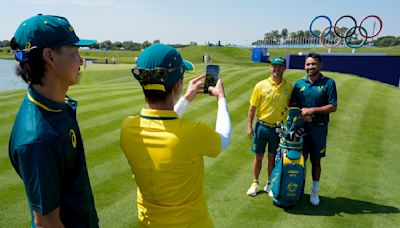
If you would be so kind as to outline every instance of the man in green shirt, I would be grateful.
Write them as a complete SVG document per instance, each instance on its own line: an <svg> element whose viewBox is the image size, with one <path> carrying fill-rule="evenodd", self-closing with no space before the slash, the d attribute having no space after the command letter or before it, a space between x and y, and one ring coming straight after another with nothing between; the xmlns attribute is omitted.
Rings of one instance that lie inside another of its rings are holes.
<svg viewBox="0 0 400 228"><path fill-rule="evenodd" d="M326 142L328 130L329 114L336 111L337 107L337 97L336 86L334 80L323 75L320 71L322 64L322 59L320 55L315 53L309 53L305 60L305 70L307 74L304 78L300 79L295 83L292 94L290 104L297 107L301 108L303 116L308 123L306 124L305 129L307 134L304 138L303 151L305 159L307 159L309 153L312 166L312 174L313 182L312 191L310 195L310 203L313 205L319 205L318 187L321 173L321 157L325 157L326 153Z"/></svg>
<svg viewBox="0 0 400 228"><path fill-rule="evenodd" d="M32 220L32 227L98 227L98 220L86 165L84 149L78 124L76 118L77 102L66 95L68 88L78 82L78 75L82 60L78 52L79 47L94 44L95 40L80 40L66 18L39 14L22 22L13 37L10 44L16 59L19 63L17 74L29 85L27 93L21 105L13 126L9 144L9 157L14 168L23 181L31 212Z"/></svg>

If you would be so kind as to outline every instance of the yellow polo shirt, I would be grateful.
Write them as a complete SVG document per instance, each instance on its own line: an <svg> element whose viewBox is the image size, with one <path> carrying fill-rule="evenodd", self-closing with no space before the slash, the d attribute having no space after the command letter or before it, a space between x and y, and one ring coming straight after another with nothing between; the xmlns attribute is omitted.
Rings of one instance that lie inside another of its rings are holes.
<svg viewBox="0 0 400 228"><path fill-rule="evenodd" d="M250 101L250 105L256 107L256 115L258 119L266 123L271 124L276 124L276 122L285 120L287 113L287 109L290 99L292 91L292 85L285 80L285 79L278 85L273 81L272 76L268 78L257 83L251 95Z"/></svg>
<svg viewBox="0 0 400 228"><path fill-rule="evenodd" d="M182 119L172 110L162 110L142 109L140 116L129 116L123 122L120 138L121 147L129 163L138 187L137 201L139 225L143 227L213 227L213 223L209 215L203 189L204 169L203 156L215 157L220 153L221 145L220 136L207 124L201 122Z"/></svg>

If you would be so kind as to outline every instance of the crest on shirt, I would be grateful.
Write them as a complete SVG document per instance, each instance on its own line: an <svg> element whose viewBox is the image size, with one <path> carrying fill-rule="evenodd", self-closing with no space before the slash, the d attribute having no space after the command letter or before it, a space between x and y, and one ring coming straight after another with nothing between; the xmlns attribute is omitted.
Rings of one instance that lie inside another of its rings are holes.
<svg viewBox="0 0 400 228"><path fill-rule="evenodd" d="M322 92L323 88L323 86L318 86L318 92Z"/></svg>
<svg viewBox="0 0 400 228"><path fill-rule="evenodd" d="M77 144L76 139L76 134L74 130L72 129L70 129L69 134L71 139L71 143L74 149L76 148L76 142Z"/></svg>
<svg viewBox="0 0 400 228"><path fill-rule="evenodd" d="M305 86L304 86L300 88L299 93L303 92L305 90Z"/></svg>
<svg viewBox="0 0 400 228"><path fill-rule="evenodd" d="M266 95L270 94L272 91L272 89L270 89L266 91Z"/></svg>

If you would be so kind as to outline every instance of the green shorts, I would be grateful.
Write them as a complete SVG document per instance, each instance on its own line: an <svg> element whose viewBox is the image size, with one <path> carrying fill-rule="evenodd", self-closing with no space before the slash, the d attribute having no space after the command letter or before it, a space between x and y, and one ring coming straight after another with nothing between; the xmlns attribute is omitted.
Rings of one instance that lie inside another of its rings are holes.
<svg viewBox="0 0 400 228"><path fill-rule="evenodd" d="M308 125L304 128L307 134L304 138L303 145L303 153L305 154L307 153L313 155L311 156L324 157L326 156L326 145L328 130L328 125L326 124L315 124L313 125Z"/></svg>
<svg viewBox="0 0 400 228"><path fill-rule="evenodd" d="M276 127L272 127L266 126L257 121L255 127L254 132L253 143L252 141L251 151L255 153L265 153L266 146L268 143L268 152L271 153L276 154L279 144L279 137L275 130L276 130Z"/></svg>

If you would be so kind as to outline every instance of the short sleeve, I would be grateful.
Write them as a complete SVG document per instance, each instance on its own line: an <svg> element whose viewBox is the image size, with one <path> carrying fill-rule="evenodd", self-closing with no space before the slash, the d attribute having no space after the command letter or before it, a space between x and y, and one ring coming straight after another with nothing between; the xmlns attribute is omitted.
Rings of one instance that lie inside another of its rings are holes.
<svg viewBox="0 0 400 228"><path fill-rule="evenodd" d="M260 98L260 87L258 83L254 88L251 95L250 100L250 105L253 106L257 106L255 107L259 106Z"/></svg>
<svg viewBox="0 0 400 228"><path fill-rule="evenodd" d="M293 87L293 88L290 99L289 105L292 106L292 105L299 106L299 100L298 96L299 92L298 83L296 82L294 86Z"/></svg>
<svg viewBox="0 0 400 228"><path fill-rule="evenodd" d="M291 95L292 97L293 88L292 84L288 83L287 86L287 88L289 92L287 100L288 104L289 105L290 105Z"/></svg>
<svg viewBox="0 0 400 228"><path fill-rule="evenodd" d="M22 179L24 183L27 196L33 210L34 210L44 215L47 214L60 206L61 179L63 174L63 162L62 149L61 144L50 141L41 141L21 146L16 148L17 152L13 155L16 162Z"/></svg>
<svg viewBox="0 0 400 228"><path fill-rule="evenodd" d="M195 147L199 149L199 153L202 155L211 157L215 157L219 155L221 151L221 139L218 133L212 128L206 124L200 122L197 126L195 130L197 134L198 138L197 142L200 144Z"/></svg>
<svg viewBox="0 0 400 228"><path fill-rule="evenodd" d="M337 105L337 94L335 81L331 79L328 87L326 93L327 91L328 103L329 104L330 104L337 107L338 103Z"/></svg>

